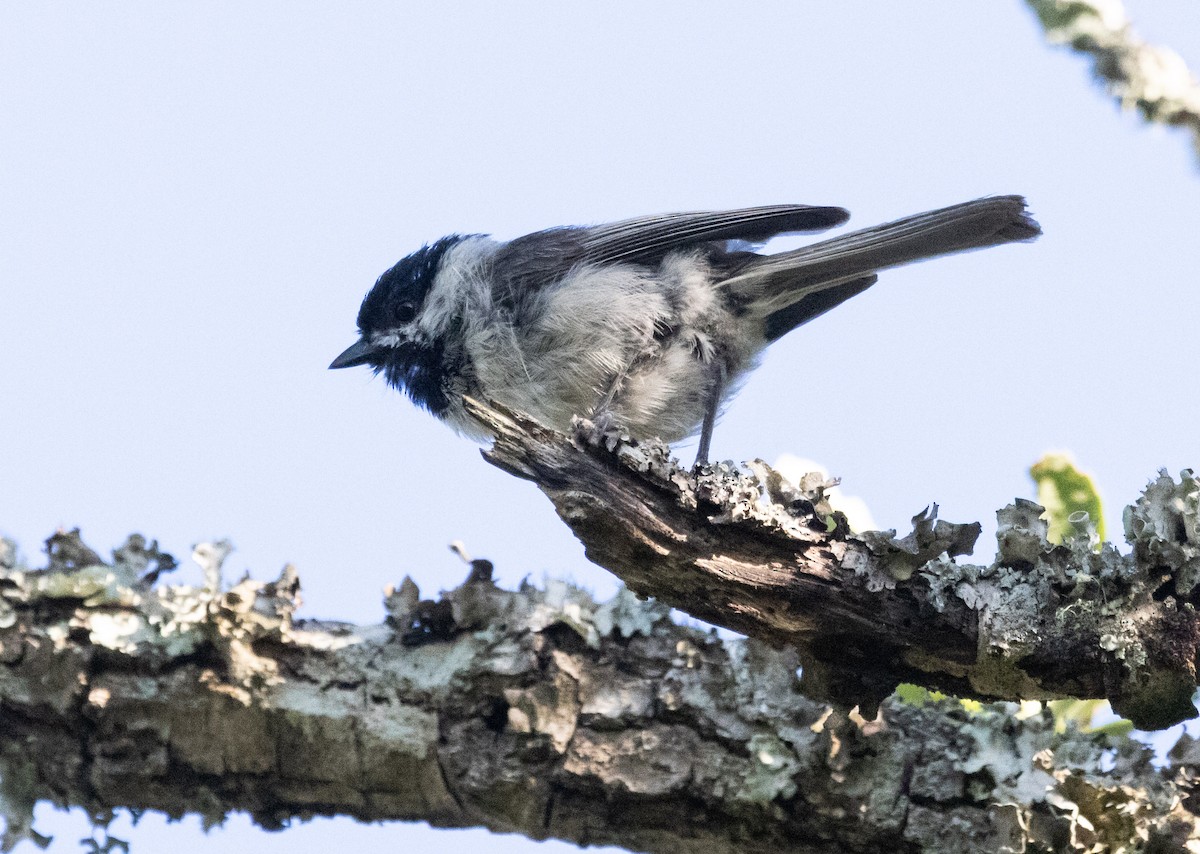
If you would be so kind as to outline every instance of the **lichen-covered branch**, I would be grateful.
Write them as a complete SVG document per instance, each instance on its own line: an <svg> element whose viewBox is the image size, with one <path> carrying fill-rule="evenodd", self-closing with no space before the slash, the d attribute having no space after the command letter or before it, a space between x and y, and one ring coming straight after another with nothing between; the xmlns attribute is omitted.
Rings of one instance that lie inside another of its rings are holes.
<svg viewBox="0 0 1200 854"><path fill-rule="evenodd" d="M1028 0L1052 43L1069 45L1073 49L1092 58L1094 72L1124 109L1136 108L1146 121L1186 128L1190 132L1196 153L1200 156L1200 83L1187 67L1182 57L1168 48L1147 44L1136 35L1120 0Z"/></svg>
<svg viewBox="0 0 1200 854"><path fill-rule="evenodd" d="M698 618L798 652L804 667L802 688L808 695L868 712L902 681L981 699L1104 698L1141 729L1159 729L1193 716L1200 623L1195 606L1200 596L1200 483L1186 470L1178 483L1162 473L1125 515L1132 554L1121 554L1110 544L1097 548L1086 527L1064 546L1048 543L1040 505L1020 500L999 512L998 551L990 565L959 563L953 558L970 553L981 527L937 521L936 509L916 516L912 533L898 540L894 531L853 534L825 502L822 483L793 488L761 461L741 470L722 463L695 473L680 468L664 446L597 432L584 421L571 439L518 416L472 403L473 415L486 420L498 439L485 456L498 466L537 483L585 546L590 559L613 572L639 595L651 596Z"/></svg>
<svg viewBox="0 0 1200 854"><path fill-rule="evenodd" d="M976 707L950 700L916 707L890 699L873 722L835 712L805 697L797 684L797 653L749 640L729 640L670 621L666 607L624 592L601 605L564 583L505 592L491 583L489 563L475 560L469 580L437 601L424 600L408 579L386 597L387 622L367 627L294 620L299 581L290 567L272 584L244 580L226 590L219 579L224 544L197 547L208 584L200 588L154 584L175 562L137 536L104 561L72 532L48 540L49 565L33 571L18 564L12 544L0 543L0 806L8 823L5 847L38 835L30 823L37 800L82 806L100 819L119 807L201 814L210 823L241 809L267 828L321 813L370 820L418 820L656 852L859 852L1043 850L1182 850L1200 831L1184 804L1193 781L1188 768L1155 770L1146 749L1129 739L1072 730L1056 735L1053 717L1033 704Z"/></svg>

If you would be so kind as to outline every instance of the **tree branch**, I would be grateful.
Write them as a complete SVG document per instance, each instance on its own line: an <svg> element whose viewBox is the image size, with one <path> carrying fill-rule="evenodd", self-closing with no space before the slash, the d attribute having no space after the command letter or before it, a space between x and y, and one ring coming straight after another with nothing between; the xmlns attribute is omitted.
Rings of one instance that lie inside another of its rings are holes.
<svg viewBox="0 0 1200 854"><path fill-rule="evenodd" d="M50 538L48 567L33 571L17 564L11 543L0 543L0 801L9 822L4 846L32 837L32 805L39 800L82 806L100 819L117 807L200 813L211 822L243 809L266 828L322 813L368 820L421 819L442 827L483 826L499 831L655 852L993 851L1002 849L1116 850L1137 842L1164 852L1200 837L1196 819L1181 805L1192 783L1187 771L1155 770L1144 746L1096 733L1055 733L1052 715L1028 706L973 707L950 700L918 707L890 699L875 722L830 712L798 691L796 653L750 640L729 640L669 621L666 607L623 592L603 605L564 583L502 591L490 581L490 563L476 560L469 580L437 601L422 600L410 579L388 595L386 624L363 627L293 620L299 582L289 566L273 584L245 580L221 591L222 543L196 548L208 582L204 588L151 586L175 561L135 535L105 563L73 533Z"/></svg>
<svg viewBox="0 0 1200 854"><path fill-rule="evenodd" d="M1074 51L1091 56L1094 72L1123 109L1136 108L1146 121L1185 128L1190 132L1195 152L1200 156L1200 85L1183 60L1174 50L1145 43L1135 33L1120 0L1026 0L1039 18L1050 43L1069 45Z"/></svg>
<svg viewBox="0 0 1200 854"><path fill-rule="evenodd" d="M1105 698L1140 729L1158 729L1195 716L1196 657L1200 642L1200 622L1195 607L1200 594L1200 485L1187 470L1178 484L1162 472L1125 516L1132 554L1122 555L1108 543L1096 550L1085 531L1065 546L1049 544L1040 506L1023 499L999 511L998 551L991 565L960 564L953 558L970 552L981 527L937 521L936 507L914 518L914 532L898 540L894 531L852 534L824 498L823 484L795 489L759 460L746 472L721 463L694 474L679 468L665 446L596 433L586 421L570 439L517 415L470 403L472 412L498 436L486 458L507 471L537 483L585 546L589 559L615 573L631 589L706 621L776 645L797 648L803 667L802 689L807 695L868 713L902 681L962 696L989 699Z"/></svg>

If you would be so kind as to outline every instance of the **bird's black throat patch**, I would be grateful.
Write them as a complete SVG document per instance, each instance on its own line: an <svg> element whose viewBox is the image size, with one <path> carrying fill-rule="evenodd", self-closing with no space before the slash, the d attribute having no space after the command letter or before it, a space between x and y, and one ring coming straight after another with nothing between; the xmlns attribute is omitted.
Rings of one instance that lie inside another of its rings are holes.
<svg viewBox="0 0 1200 854"><path fill-rule="evenodd" d="M446 383L449 373L446 363L444 349L440 341L421 344L409 343L390 349L382 363L375 370L383 373L388 384L404 392L418 405L427 409L435 416L443 417L450 404L446 392Z"/></svg>

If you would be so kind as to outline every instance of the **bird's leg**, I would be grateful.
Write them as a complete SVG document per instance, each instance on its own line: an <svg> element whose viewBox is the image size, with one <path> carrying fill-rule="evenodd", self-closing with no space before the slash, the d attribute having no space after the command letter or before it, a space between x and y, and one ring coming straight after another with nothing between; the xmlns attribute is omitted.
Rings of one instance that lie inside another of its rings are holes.
<svg viewBox="0 0 1200 854"><path fill-rule="evenodd" d="M696 460L693 467L695 469L707 464L714 427L723 392L725 373L724 367L715 360L712 364L712 380L703 420Z"/></svg>
<svg viewBox="0 0 1200 854"><path fill-rule="evenodd" d="M606 390L592 407L588 416L598 433L603 434L618 426L612 410L612 406L626 379L628 371L622 370L614 375Z"/></svg>
<svg viewBox="0 0 1200 854"><path fill-rule="evenodd" d="M604 413L611 412L611 407L619 392L625 378L625 372L620 372L614 375L608 386L607 391L602 394L592 408L591 415L593 419Z"/></svg>

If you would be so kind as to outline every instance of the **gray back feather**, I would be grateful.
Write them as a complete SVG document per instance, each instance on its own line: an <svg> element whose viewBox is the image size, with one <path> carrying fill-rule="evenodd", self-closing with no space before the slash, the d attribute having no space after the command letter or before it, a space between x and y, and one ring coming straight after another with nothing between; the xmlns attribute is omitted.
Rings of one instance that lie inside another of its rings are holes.
<svg viewBox="0 0 1200 854"><path fill-rule="evenodd" d="M559 279L580 263L629 263L656 266L671 252L707 244L729 241L761 242L778 235L824 230L844 223L850 214L842 208L799 205L773 205L723 211L674 213L640 217L596 226L554 228L517 238L504 245L493 259L493 275L513 294L542 287ZM740 261L747 253L734 253Z"/></svg>

